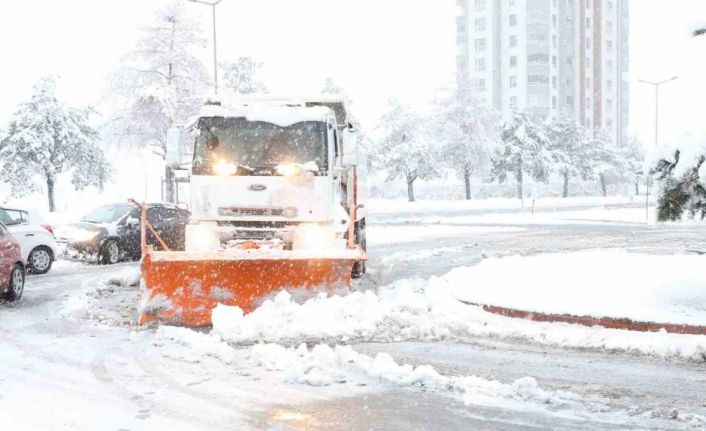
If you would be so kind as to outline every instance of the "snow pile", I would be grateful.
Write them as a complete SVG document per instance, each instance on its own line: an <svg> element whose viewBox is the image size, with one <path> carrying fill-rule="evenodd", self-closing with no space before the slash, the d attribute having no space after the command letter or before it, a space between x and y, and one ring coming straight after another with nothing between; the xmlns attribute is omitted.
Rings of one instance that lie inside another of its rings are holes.
<svg viewBox="0 0 706 431"><path fill-rule="evenodd" d="M706 357L706 336L681 335L664 333L646 333L558 323L544 323L508 318L488 313L479 307L467 305L459 301L456 296L463 289L507 290L523 273L505 265L500 275L507 278L485 286L474 279L473 268L457 269L442 277L433 277L428 280L414 279L398 281L377 291L353 292L344 296L328 296L321 294L301 304L294 301L289 293L281 292L272 300L267 300L260 308L245 316L238 307L219 306L212 312L213 333L232 344L250 345L263 342L296 344L320 342L349 344L357 342L382 342L412 340L437 340L447 338L460 339L479 336L527 340L541 344L625 351L658 356L700 360ZM574 284L579 277L586 277L587 270L570 278ZM654 265L653 271L664 270L660 265ZM589 269L593 273L601 273L594 269ZM577 296L577 301L581 301L583 296ZM581 254L575 255L581 261Z"/></svg>
<svg viewBox="0 0 706 431"><path fill-rule="evenodd" d="M425 289L422 280L403 280L388 288L383 289L377 294L371 291L353 292L344 296L328 296L322 293L302 304L298 304L286 290L278 293L273 300L267 300L256 310L245 316L240 308L221 305L217 306L212 313L213 331L229 342L240 344L249 344L260 341L297 343L304 340L371 341L436 340L448 337L455 323L447 318L447 305L457 306L461 304L446 294Z"/></svg>
<svg viewBox="0 0 706 431"><path fill-rule="evenodd" d="M349 384L359 386L379 382L399 386L443 393L457 397L467 404L497 405L499 401L507 408L526 409L526 402L537 404L537 408L564 408L588 403L591 408L604 408L605 404L602 400L583 400L578 395L563 391L548 391L541 389L534 378L525 377L508 384L475 376L444 376L428 365L414 366L408 364L400 365L389 354L379 353L374 357L359 353L349 346L318 344L309 349L306 344L288 348L277 344L258 344L246 349L236 350L213 335L205 334L182 328L170 327L160 327L158 334L160 338L172 340L188 347L190 352L200 355L214 356L227 363L247 364L275 374L285 382L315 386L325 386Z"/></svg>
<svg viewBox="0 0 706 431"><path fill-rule="evenodd" d="M169 326L160 326L157 333L158 338L169 339L188 346L193 353L197 355L210 356L216 357L225 363L234 363L236 355L236 350L223 342L217 337L197 332L184 328Z"/></svg>
<svg viewBox="0 0 706 431"><path fill-rule="evenodd" d="M400 365L387 353L379 353L374 357L356 352L352 347L338 345L333 348L324 344L319 344L310 349L304 344L294 348L287 348L277 344L259 344L252 347L248 356L253 365L282 374L286 381L317 386L348 383L359 384L368 384L370 380L387 383L403 387L410 387L439 392L445 392L458 396L466 403L481 404L492 403L496 406L498 398L519 401L525 401L554 406L568 405L580 401L580 397L573 393L562 391L551 392L541 389L534 378L525 377L508 384L475 376L462 376L454 377L442 375L429 365L413 366L408 364Z"/></svg>

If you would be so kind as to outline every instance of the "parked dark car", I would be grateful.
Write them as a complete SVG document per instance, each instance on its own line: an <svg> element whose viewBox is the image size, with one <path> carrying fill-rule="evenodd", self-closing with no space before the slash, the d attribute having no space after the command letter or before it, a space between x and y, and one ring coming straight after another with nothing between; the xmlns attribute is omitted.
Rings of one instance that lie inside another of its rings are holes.
<svg viewBox="0 0 706 431"><path fill-rule="evenodd" d="M125 203L102 206L83 217L80 222L63 226L56 229L56 238L63 257L96 261L106 264L113 264L123 260L137 260L141 257L140 240L140 209L134 205ZM185 250L185 228L190 216L190 212L169 204L147 204L147 220L171 250ZM158 241L148 232L148 244L160 249Z"/></svg>
<svg viewBox="0 0 706 431"><path fill-rule="evenodd" d="M25 279L25 269L21 252L21 247L4 224L0 221L0 297L10 302L18 300L21 298L23 292Z"/></svg>

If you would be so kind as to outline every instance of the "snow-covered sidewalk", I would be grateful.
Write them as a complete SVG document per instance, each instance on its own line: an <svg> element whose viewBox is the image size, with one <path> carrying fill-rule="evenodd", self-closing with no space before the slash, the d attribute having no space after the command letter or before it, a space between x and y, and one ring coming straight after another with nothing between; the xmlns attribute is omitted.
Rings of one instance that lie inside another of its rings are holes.
<svg viewBox="0 0 706 431"><path fill-rule="evenodd" d="M654 255L631 253L619 250L597 250L573 253L544 254L526 257L518 256L486 260L475 266L454 269L443 278L443 282L448 284L457 298L470 302L544 313L600 317L623 318L639 321L706 326L706 257L695 255Z"/></svg>

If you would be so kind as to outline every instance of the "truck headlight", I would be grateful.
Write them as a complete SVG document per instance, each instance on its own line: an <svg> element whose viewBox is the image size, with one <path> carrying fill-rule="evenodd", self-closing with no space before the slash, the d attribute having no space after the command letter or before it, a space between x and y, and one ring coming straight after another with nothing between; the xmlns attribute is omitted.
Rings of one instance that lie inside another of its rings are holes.
<svg viewBox="0 0 706 431"><path fill-rule="evenodd" d="M216 175L221 176L231 176L236 174L238 167L236 164L230 163L224 161L220 161L213 165L213 170Z"/></svg>
<svg viewBox="0 0 706 431"><path fill-rule="evenodd" d="M301 170L300 166L297 164L281 164L276 167L277 174L284 176L295 176L299 174Z"/></svg>
<svg viewBox="0 0 706 431"><path fill-rule="evenodd" d="M217 250L221 248L221 243L219 233L212 225L202 224L195 225L186 225L186 251L193 251L200 252Z"/></svg>
<svg viewBox="0 0 706 431"><path fill-rule="evenodd" d="M293 247L296 249L304 249L308 250L329 248L336 235L329 226L313 225L303 225L296 230Z"/></svg>

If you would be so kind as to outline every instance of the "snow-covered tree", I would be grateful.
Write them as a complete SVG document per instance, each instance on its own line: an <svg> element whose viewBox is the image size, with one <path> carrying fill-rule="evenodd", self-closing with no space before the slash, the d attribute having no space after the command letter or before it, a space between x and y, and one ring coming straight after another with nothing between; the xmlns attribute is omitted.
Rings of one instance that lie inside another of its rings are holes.
<svg viewBox="0 0 706 431"><path fill-rule="evenodd" d="M118 111L108 124L104 133L111 134L124 145L154 146L160 155L166 156L166 139L168 129L181 124L199 111L209 84L206 69L197 55L198 50L205 47L205 42L199 25L187 15L182 1L174 1L161 10L157 11L150 25L141 28L141 33L134 50L124 57L120 68L114 75L112 91L119 104ZM167 200L174 201L173 168L166 166Z"/></svg>
<svg viewBox="0 0 706 431"><path fill-rule="evenodd" d="M12 117L7 134L0 145L0 179L11 184L13 196L20 196L40 189L34 179L41 177L46 187L49 208L51 212L55 211L55 187L58 177L64 173L71 173L72 183L78 191L92 185L101 188L110 175L111 169L98 143L98 133L89 124L90 109L77 109L69 107L57 100L55 93L55 78L47 77L34 86L33 95L29 101L20 105Z"/></svg>
<svg viewBox="0 0 706 431"><path fill-rule="evenodd" d="M509 120L504 123L501 133L501 149L493 156L493 166L492 171L493 177L504 183L510 173L515 177L517 184L518 199L524 199L523 188L524 176L528 175L536 181L548 181L551 172L552 156L549 146L549 142L544 125L533 118L530 114L523 112L515 112Z"/></svg>
<svg viewBox="0 0 706 431"><path fill-rule="evenodd" d="M322 91L323 94L343 94L343 90L336 82L332 77L327 77L324 82L324 83Z"/></svg>
<svg viewBox="0 0 706 431"><path fill-rule="evenodd" d="M376 146L372 155L379 168L387 170L389 180L401 177L406 180L409 202L415 201L414 188L414 182L418 179L429 179L439 174L436 166L433 148L423 132L423 125L424 119L412 109L393 99L389 104L388 112L381 119L380 128L382 135Z"/></svg>
<svg viewBox="0 0 706 431"><path fill-rule="evenodd" d="M620 147L613 144L611 137L606 131L598 131L591 141L591 148L596 155L594 157L597 162L595 170L598 177L602 195L607 196L607 188L609 184L633 184L641 174L642 167L644 163L644 151L641 144L637 140L633 139L629 140L624 146Z"/></svg>
<svg viewBox="0 0 706 431"><path fill-rule="evenodd" d="M659 182L658 217L659 221L678 220L687 214L695 218L706 219L706 139L702 137L687 136L676 145L669 147L664 147L661 154L655 157L651 173L656 174Z"/></svg>
<svg viewBox="0 0 706 431"><path fill-rule="evenodd" d="M492 155L499 150L499 122L495 113L479 104L474 100L470 92L462 89L456 89L449 94L441 97L435 101L435 110L432 116L429 130L435 139L440 140L445 163L459 173L464 180L466 199L472 199L471 186L471 177L485 175L490 172Z"/></svg>
<svg viewBox="0 0 706 431"><path fill-rule="evenodd" d="M566 117L551 122L547 125L550 144L550 150L553 161L553 170L563 178L563 190L562 194L564 198L568 197L570 179L577 177L587 180L594 176L600 153L595 147L584 129L572 118Z"/></svg>
<svg viewBox="0 0 706 431"><path fill-rule="evenodd" d="M254 61L251 57L241 57L235 62L226 62L220 63L224 73L224 83L225 87L230 89L237 94L267 93L267 88L263 82L258 79L258 73L264 64Z"/></svg>

